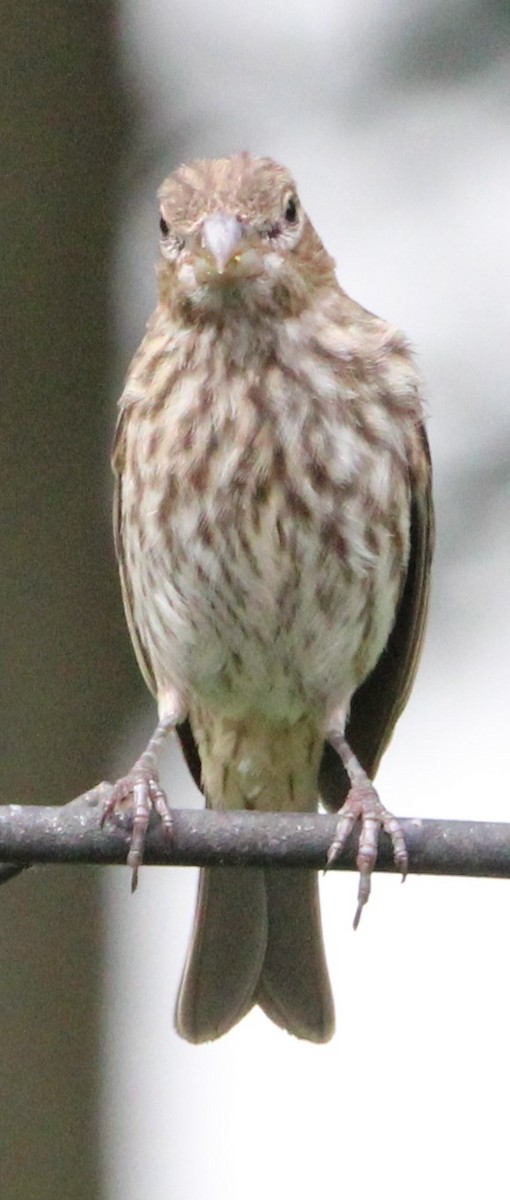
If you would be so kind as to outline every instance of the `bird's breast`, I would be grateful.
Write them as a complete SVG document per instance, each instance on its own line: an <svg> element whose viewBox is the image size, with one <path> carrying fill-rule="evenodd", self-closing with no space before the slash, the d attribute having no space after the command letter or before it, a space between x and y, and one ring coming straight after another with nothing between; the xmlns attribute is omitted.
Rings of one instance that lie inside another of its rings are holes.
<svg viewBox="0 0 510 1200"><path fill-rule="evenodd" d="M332 379L325 379L322 398L310 398L310 387L274 363L264 372L234 372L220 380L204 372L193 387L189 377L179 382L165 405L149 407L131 437L128 428L122 489L124 557L131 584L133 616L161 690L170 682L229 713L257 707L277 718L296 719L313 704L324 707L344 701L373 666L386 641L392 624L408 554L409 500L404 450L400 438L385 426L377 438L368 438L358 411L331 399Z"/></svg>

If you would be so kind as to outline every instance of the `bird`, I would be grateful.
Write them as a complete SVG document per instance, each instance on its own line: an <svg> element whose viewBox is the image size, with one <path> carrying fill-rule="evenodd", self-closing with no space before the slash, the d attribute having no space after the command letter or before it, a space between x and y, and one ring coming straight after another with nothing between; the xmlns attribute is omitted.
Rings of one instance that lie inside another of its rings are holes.
<svg viewBox="0 0 510 1200"><path fill-rule="evenodd" d="M159 190L158 302L129 370L119 406L112 461L115 476L114 533L126 617L141 672L157 701L159 722L142 755L114 787L105 815L109 819L127 805L134 815L128 861L135 888L152 809L170 832L172 811L158 774L158 753L169 734L177 734L193 776L211 809L311 812L321 803L339 814L327 864L337 859L353 826L359 825L357 924L369 896L380 828L390 834L396 864L405 877L408 857L401 826L380 800L372 780L414 682L427 614L433 537L432 484L422 385L405 335L352 300L338 282L335 266L303 206L292 174L276 161L244 152L217 159L196 159L174 169ZM329 1040L334 1032L334 1004L323 942L316 872L307 869L220 867L202 868L193 934L176 1007L176 1031L192 1043L208 1042L226 1033L257 1004L280 1028L317 1044Z"/></svg>

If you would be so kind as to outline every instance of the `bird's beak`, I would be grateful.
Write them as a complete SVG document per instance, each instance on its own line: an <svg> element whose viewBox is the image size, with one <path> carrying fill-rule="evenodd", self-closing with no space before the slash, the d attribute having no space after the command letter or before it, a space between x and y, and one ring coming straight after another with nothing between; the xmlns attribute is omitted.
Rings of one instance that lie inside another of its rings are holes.
<svg viewBox="0 0 510 1200"><path fill-rule="evenodd" d="M219 274L223 274L227 265L237 253L243 237L243 226L236 216L223 212L219 212L205 219L202 226L202 246L207 250L214 260Z"/></svg>

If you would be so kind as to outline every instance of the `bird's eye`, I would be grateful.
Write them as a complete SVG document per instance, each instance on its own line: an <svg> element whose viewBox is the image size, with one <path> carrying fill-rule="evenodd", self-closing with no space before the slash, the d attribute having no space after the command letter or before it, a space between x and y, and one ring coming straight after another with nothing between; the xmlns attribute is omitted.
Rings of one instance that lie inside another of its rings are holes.
<svg viewBox="0 0 510 1200"><path fill-rule="evenodd" d="M296 223L298 218L298 204L297 199L293 194L287 198L284 214L284 218L287 223L292 225Z"/></svg>
<svg viewBox="0 0 510 1200"><path fill-rule="evenodd" d="M184 239L173 231L163 215L160 215L159 225L161 237L161 250L164 257L170 261L174 261L184 247Z"/></svg>

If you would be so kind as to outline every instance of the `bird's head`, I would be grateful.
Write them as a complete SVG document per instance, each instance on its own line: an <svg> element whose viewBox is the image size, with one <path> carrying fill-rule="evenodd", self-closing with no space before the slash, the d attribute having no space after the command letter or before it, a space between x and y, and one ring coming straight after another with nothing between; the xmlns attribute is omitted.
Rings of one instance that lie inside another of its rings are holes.
<svg viewBox="0 0 510 1200"><path fill-rule="evenodd" d="M334 280L334 265L302 208L294 182L287 170L268 158L253 158L246 153L229 158L214 160L195 160L178 168L163 184L159 192L161 245L160 286L161 301L171 306L213 317L230 308L262 309L269 314L283 313L296 314L313 299L314 292Z"/></svg>

